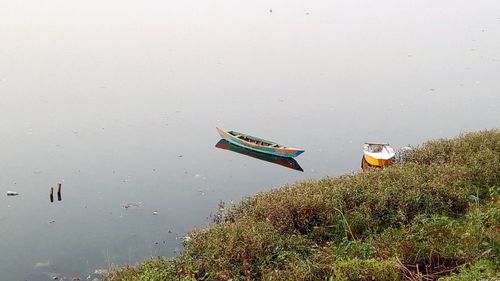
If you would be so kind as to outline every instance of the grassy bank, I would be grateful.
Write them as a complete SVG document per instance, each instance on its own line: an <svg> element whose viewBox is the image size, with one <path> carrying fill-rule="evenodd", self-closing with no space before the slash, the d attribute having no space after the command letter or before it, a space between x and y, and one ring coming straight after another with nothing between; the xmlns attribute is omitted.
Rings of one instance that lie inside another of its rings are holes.
<svg viewBox="0 0 500 281"><path fill-rule="evenodd" d="M372 280L459 280L500 279L500 130L492 130L467 134L451 140L431 141L410 152L405 162L382 170L378 169L332 178L299 182L249 198L218 215L218 221L206 229L191 233L183 254L171 260L158 259L146 261L142 264L112 271L107 277L107 281L126 280Z"/></svg>

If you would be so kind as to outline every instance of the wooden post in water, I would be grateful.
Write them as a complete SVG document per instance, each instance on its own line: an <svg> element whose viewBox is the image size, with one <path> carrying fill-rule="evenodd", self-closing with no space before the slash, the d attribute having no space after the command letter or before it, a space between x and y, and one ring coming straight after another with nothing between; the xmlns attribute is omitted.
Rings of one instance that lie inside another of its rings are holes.
<svg viewBox="0 0 500 281"><path fill-rule="evenodd" d="M62 199L61 195L61 191L62 183L58 183L58 192L57 190L58 201L61 201Z"/></svg>
<svg viewBox="0 0 500 281"><path fill-rule="evenodd" d="M54 201L53 196L54 189L55 188L51 187L50 192L50 202L53 202Z"/></svg>

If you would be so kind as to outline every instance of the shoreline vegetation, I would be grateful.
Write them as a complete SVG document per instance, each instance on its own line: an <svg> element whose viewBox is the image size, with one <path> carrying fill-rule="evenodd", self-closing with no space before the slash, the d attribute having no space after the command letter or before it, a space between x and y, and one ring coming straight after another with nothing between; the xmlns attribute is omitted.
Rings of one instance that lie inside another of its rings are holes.
<svg viewBox="0 0 500 281"><path fill-rule="evenodd" d="M429 141L408 153L403 162L383 169L373 169L341 176L293 183L246 199L237 205L221 210L211 225L204 229L191 232L183 253L172 259L158 258L147 260L138 265L112 269L103 279L107 281L152 280L445 280L500 280L500 129L465 134L455 138Z"/></svg>

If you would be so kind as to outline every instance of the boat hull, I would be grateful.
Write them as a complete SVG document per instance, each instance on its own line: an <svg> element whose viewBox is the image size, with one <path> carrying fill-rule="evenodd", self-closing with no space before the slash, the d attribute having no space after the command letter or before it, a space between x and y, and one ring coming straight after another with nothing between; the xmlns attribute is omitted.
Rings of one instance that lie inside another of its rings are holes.
<svg viewBox="0 0 500 281"><path fill-rule="evenodd" d="M219 128L217 128L219 134L221 138L235 145L252 150L259 152L278 156L283 157L292 157L290 158L296 157L304 152L304 150L295 148L283 147L278 147L264 146L256 144L251 142L245 141ZM250 136L248 136L256 140L257 140L269 143L275 143L270 141Z"/></svg>
<svg viewBox="0 0 500 281"><path fill-rule="evenodd" d="M364 156L364 158L366 161L370 166L383 167L391 165L394 161L394 157L392 157L388 159L378 159L369 155L365 153Z"/></svg>
<svg viewBox="0 0 500 281"><path fill-rule="evenodd" d="M363 149L362 168L365 169L369 167L385 167L390 165L394 163L395 159L395 153L393 148L387 143L383 143L365 142Z"/></svg>
<svg viewBox="0 0 500 281"><path fill-rule="evenodd" d="M239 146L235 145L224 139L221 139L215 146L218 148L230 151L261 160L265 161L285 167L295 170L303 172L303 170L299 164L295 159L288 157L282 157L274 155L262 153Z"/></svg>

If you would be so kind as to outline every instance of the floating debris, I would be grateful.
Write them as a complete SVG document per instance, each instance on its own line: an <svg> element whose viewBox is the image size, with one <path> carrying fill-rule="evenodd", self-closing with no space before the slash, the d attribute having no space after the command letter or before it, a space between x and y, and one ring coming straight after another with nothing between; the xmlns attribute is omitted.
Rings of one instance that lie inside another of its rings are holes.
<svg viewBox="0 0 500 281"><path fill-rule="evenodd" d="M15 196L19 195L19 193L15 191L7 191L7 196Z"/></svg>
<svg viewBox="0 0 500 281"><path fill-rule="evenodd" d="M53 280L66 280L66 279L62 274L55 272L42 272L42 274L52 279Z"/></svg>
<svg viewBox="0 0 500 281"><path fill-rule="evenodd" d="M155 210L154 212L153 210L153 215L158 215L159 213L159 211Z"/></svg>
<svg viewBox="0 0 500 281"><path fill-rule="evenodd" d="M51 266L51 264L50 260L46 260L48 261L42 262L44 261L35 263L34 267L36 268L47 267Z"/></svg>
<svg viewBox="0 0 500 281"><path fill-rule="evenodd" d="M141 202L137 202L139 203L127 203L121 206L126 209L127 209L131 207L141 207L139 206L143 203Z"/></svg>

